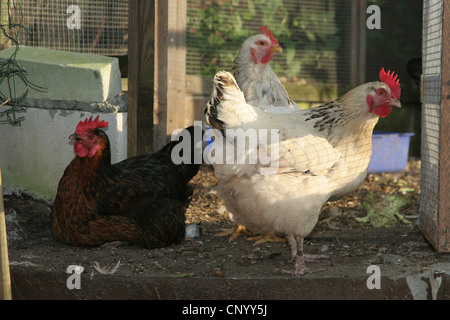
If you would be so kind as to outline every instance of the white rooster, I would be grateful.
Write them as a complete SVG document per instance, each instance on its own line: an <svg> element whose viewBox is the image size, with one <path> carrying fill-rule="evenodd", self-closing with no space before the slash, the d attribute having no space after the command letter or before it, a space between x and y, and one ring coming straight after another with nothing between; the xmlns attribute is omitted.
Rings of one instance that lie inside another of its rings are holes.
<svg viewBox="0 0 450 320"><path fill-rule="evenodd" d="M252 131L258 139L257 149L272 155L278 155L270 165L259 160L255 163L250 161L254 150L246 150L243 164L213 163L215 174L219 178L218 193L224 199L227 210L232 213L236 222L258 231L268 233L279 232L285 234L291 250L291 261L295 262L293 270L288 271L294 274L303 274L311 271L304 263L320 257L303 254L303 240L315 227L322 206L332 197L337 197L356 189L365 179L372 151L371 144L373 130L380 116L385 118L392 110L393 106L400 107L400 85L393 73L386 73L383 68L379 73L380 80L360 85L334 101L315 108L288 113L267 113L247 103L233 76L229 73L223 71L216 74L211 98L205 110L205 117L211 127L219 130L225 136L224 140L218 139L212 144L212 149L225 150L225 146L215 145L225 141L227 149L231 144L236 152L239 148L236 137L233 133ZM267 133L260 129L274 130L278 131L279 139L265 144L263 135Z"/></svg>

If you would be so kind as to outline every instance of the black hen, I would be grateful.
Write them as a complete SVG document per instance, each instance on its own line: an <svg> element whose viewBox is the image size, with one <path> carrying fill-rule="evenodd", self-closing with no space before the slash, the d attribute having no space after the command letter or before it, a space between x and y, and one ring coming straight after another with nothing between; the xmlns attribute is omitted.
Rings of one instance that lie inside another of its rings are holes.
<svg viewBox="0 0 450 320"><path fill-rule="evenodd" d="M75 157L66 169L60 181L51 216L51 231L56 240L73 245L92 246L114 241L126 241L150 248L162 247L179 243L185 238L185 211L191 199L192 189L187 183L198 173L200 164L181 163L176 165L172 160L172 149L181 142L172 141L160 150L152 154L133 157L112 165L108 135L100 128L108 126L106 122L91 118L77 125L77 130L70 138L74 140ZM202 148L195 144L194 126L186 129L190 134L190 150L192 163L194 159L194 152L201 152Z"/></svg>

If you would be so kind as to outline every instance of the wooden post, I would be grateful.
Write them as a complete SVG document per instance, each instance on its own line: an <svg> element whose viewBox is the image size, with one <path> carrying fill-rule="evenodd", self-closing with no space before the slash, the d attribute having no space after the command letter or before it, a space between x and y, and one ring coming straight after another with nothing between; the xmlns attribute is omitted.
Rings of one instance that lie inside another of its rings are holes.
<svg viewBox="0 0 450 320"><path fill-rule="evenodd" d="M128 54L129 58L128 75L128 128L127 135L128 157L149 153L153 151L153 138L154 134L153 121L154 91L155 55L155 0L141 1L129 0L129 25Z"/></svg>
<svg viewBox="0 0 450 320"><path fill-rule="evenodd" d="M169 135L175 130L192 124L187 122L186 105L185 103L186 93L186 26L187 4L187 0L168 0L169 8L168 35L168 51L167 98L167 132Z"/></svg>
<svg viewBox="0 0 450 320"><path fill-rule="evenodd" d="M367 0L351 0L351 48L350 55L351 53L350 61L351 59L350 81L352 88L365 82L365 59L366 45L365 41L366 35L366 21L367 17L366 13L367 5Z"/></svg>
<svg viewBox="0 0 450 320"><path fill-rule="evenodd" d="M153 151L156 151L166 144L167 130L167 97L168 55L168 13L169 5L167 0L155 0L155 44L154 91L153 124Z"/></svg>
<svg viewBox="0 0 450 320"><path fill-rule="evenodd" d="M422 184L419 226L423 234L438 252L450 252L450 201L449 197L450 187L450 95L450 44L448 40L450 35L450 0L442 0L443 7L440 2L424 0L424 29L423 84L424 88L423 93L422 121L423 125L422 138Z"/></svg>
<svg viewBox="0 0 450 320"><path fill-rule="evenodd" d="M8 253L7 242L5 213L3 199L2 187L1 170L0 171L0 289L1 287L0 296L0 300L12 300L10 274Z"/></svg>
<svg viewBox="0 0 450 320"><path fill-rule="evenodd" d="M441 106L440 110L441 114L440 123L440 139L439 162L439 195L438 246L438 251L450 252L450 201L449 197L450 191L450 118L450 45L449 41L450 37L450 0L444 0L443 10L442 33L442 51L441 74Z"/></svg>

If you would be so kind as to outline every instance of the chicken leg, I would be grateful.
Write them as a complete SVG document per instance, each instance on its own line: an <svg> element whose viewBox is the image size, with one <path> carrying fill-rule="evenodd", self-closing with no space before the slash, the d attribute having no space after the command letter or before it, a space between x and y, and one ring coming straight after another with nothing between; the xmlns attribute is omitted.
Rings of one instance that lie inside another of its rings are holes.
<svg viewBox="0 0 450 320"><path fill-rule="evenodd" d="M287 244L289 244L291 252L291 256L290 263L294 262L294 270L283 270L284 273L288 273L294 275L303 275L309 273L317 272L322 271L325 269L311 269L306 267L305 263L308 262L312 263L315 262L319 262L320 259L328 259L329 257L328 255L306 254L303 253L303 237L295 237L292 235L286 236Z"/></svg>

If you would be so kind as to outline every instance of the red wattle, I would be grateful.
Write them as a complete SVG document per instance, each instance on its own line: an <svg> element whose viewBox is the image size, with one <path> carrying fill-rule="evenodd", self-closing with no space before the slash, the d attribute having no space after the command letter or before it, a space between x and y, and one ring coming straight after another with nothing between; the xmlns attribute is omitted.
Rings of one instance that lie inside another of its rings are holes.
<svg viewBox="0 0 450 320"><path fill-rule="evenodd" d="M78 156L81 157L86 157L88 155L89 151L86 147L77 141L77 142L74 143L74 149Z"/></svg>
<svg viewBox="0 0 450 320"><path fill-rule="evenodd" d="M374 113L382 117L383 118L387 116L392 110L394 108L387 103L385 104L379 105L375 107Z"/></svg>
<svg viewBox="0 0 450 320"><path fill-rule="evenodd" d="M270 52L266 53L263 57L262 56L261 63L265 64L271 61L274 55L272 52Z"/></svg>

